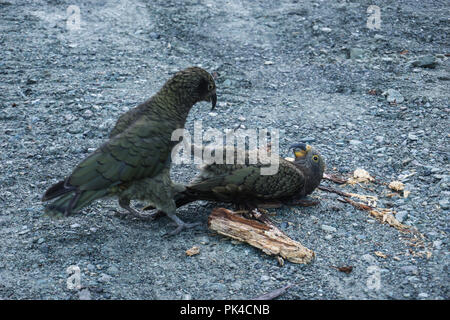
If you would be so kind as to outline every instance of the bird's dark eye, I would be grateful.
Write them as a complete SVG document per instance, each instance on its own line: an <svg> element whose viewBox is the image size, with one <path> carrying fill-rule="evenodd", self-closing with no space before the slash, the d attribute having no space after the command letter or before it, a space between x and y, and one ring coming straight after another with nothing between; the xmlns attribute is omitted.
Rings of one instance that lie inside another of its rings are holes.
<svg viewBox="0 0 450 320"><path fill-rule="evenodd" d="M212 91L214 88L214 84L210 83L208 86L208 91Z"/></svg>
<svg viewBox="0 0 450 320"><path fill-rule="evenodd" d="M312 159L314 162L318 162L319 158L319 156L317 155L313 155Z"/></svg>

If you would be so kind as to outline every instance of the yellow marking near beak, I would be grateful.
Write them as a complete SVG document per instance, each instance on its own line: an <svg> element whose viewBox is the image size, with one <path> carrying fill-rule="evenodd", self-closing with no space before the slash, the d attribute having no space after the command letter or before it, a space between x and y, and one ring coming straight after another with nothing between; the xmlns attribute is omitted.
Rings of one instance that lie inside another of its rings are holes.
<svg viewBox="0 0 450 320"><path fill-rule="evenodd" d="M307 153L306 151L302 150L294 152L296 158L305 157Z"/></svg>
<svg viewBox="0 0 450 320"><path fill-rule="evenodd" d="M313 148L309 145L307 145L306 148L306 150L299 150L294 152L296 158L303 157L307 156L305 155Z"/></svg>

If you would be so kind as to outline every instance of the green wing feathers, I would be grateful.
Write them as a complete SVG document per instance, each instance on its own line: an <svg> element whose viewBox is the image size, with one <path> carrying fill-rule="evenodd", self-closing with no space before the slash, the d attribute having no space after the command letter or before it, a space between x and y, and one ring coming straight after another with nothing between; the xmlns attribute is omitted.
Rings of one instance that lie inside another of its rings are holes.
<svg viewBox="0 0 450 320"><path fill-rule="evenodd" d="M95 200L105 196L109 193L111 187L121 184L157 175L163 168L170 151L167 143L153 132L158 129L143 121L139 121L123 132L115 136L78 165L64 183L60 182L49 189L43 199L45 201L59 196L64 195L49 206L50 209L63 212L67 215L80 209Z"/></svg>

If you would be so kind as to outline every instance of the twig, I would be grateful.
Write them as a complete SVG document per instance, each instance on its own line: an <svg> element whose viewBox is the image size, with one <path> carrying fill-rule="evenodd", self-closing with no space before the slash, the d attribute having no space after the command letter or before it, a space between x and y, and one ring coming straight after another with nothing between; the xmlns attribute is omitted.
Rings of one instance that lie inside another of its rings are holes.
<svg viewBox="0 0 450 320"><path fill-rule="evenodd" d="M289 284L283 287L272 291L257 297L250 300L271 300L276 298L280 296L286 292L287 290L287 289L291 288L294 284Z"/></svg>
<svg viewBox="0 0 450 320"><path fill-rule="evenodd" d="M348 181L345 179L343 179L332 174L324 173L323 175L323 179L331 181L338 184L344 184Z"/></svg>
<svg viewBox="0 0 450 320"><path fill-rule="evenodd" d="M350 197L352 196L348 193L335 189L334 188L320 185L319 187L318 185L318 189L329 192L338 194L339 195L346 197Z"/></svg>

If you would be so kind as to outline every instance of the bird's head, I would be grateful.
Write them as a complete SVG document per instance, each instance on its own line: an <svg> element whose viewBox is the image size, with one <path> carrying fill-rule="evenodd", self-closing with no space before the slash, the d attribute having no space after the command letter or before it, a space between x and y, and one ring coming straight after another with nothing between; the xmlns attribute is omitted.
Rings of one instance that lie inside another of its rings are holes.
<svg viewBox="0 0 450 320"><path fill-rule="evenodd" d="M190 101L194 104L201 101L206 101L212 103L212 111L215 107L217 102L216 89L215 81L214 80L210 73L199 67L190 67L176 73L168 83L169 86L175 86L177 90L181 90L193 101Z"/></svg>
<svg viewBox="0 0 450 320"><path fill-rule="evenodd" d="M311 146L304 143L296 143L291 145L289 149L293 149L295 157L294 164L301 168L305 170L309 170L313 176L318 178L320 183L321 178L322 179L325 168L325 161L317 150Z"/></svg>

